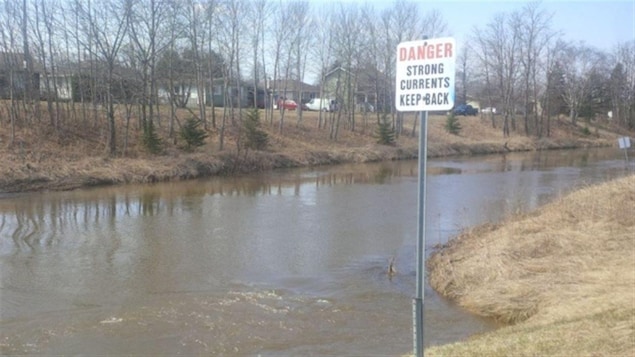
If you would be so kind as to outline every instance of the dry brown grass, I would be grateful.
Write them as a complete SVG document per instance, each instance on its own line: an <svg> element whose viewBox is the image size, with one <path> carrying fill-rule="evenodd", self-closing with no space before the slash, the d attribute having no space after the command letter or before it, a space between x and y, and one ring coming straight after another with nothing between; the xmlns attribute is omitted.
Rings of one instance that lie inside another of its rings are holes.
<svg viewBox="0 0 635 357"><path fill-rule="evenodd" d="M376 114L356 117L356 131L350 131L343 118L337 141L329 139L329 129L317 129L318 112L303 112L303 120L298 125L296 112L286 112L283 133L278 132L278 111L273 123L263 123L263 128L268 132L271 146L266 151L245 153L236 147L237 127L227 126L224 150L219 150L219 129L210 128L207 144L193 153L186 153L168 138L167 124L168 108L162 107L161 120L157 127L159 136L164 139L165 151L164 155L149 155L140 145L139 117L132 114L128 136L124 131L123 108L119 109L117 145L119 154L112 158L107 152L107 134L106 119L94 120L90 110L88 119L73 118L70 109L62 108L62 130L55 130L49 124L46 109L42 107L42 118L18 127L12 142L11 127L4 114L8 113L7 102L0 102L0 160L0 192L48 189L70 189L87 185L164 181L222 174L268 170L276 168L416 158L418 153L418 138L412 136L412 129L418 114L411 113L405 114L404 135L399 136L396 147L376 145L375 130ZM428 128L428 154L432 157L463 154L479 154L531 150L543 148L598 146L614 145L616 135L608 133L589 139L561 123L555 122L550 140L537 140L515 133L505 139L499 125L493 129L488 119L476 117L460 117L463 129L459 135L448 134L444 128L446 116L430 115ZM192 116L192 112L182 109L176 113L181 121ZM223 108L216 108L216 121L220 124ZM124 152L124 142L128 143Z"/></svg>
<svg viewBox="0 0 635 357"><path fill-rule="evenodd" d="M498 225L486 225L466 231L433 255L428 263L430 283L436 290L470 311L516 325L462 343L430 349L429 355L533 356L538 355L587 356L635 356L635 174L603 184L579 190L530 214L512 218Z"/></svg>

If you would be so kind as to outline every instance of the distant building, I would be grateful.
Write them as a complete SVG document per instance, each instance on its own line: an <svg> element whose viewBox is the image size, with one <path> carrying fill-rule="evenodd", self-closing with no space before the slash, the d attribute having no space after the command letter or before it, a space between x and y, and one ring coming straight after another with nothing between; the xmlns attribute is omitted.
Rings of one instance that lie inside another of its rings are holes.
<svg viewBox="0 0 635 357"><path fill-rule="evenodd" d="M0 98L4 99L15 98L23 98L26 93L29 81L31 82L32 98L39 98L40 80L40 66L33 64L32 73L29 73L29 69L27 64L27 60L24 53L0 52Z"/></svg>
<svg viewBox="0 0 635 357"><path fill-rule="evenodd" d="M253 107L255 102L258 108L265 108L266 93L264 88L259 87L254 90L253 84L243 82L238 87L234 82L226 86L224 78L216 78L212 81L207 81L203 89L203 93L199 94L198 88L194 80L178 81L171 90L165 85L160 86L158 93L159 100L163 103L169 103L171 97L176 99L177 106L186 107L198 106L203 101L206 106L225 107L225 106L242 107Z"/></svg>
<svg viewBox="0 0 635 357"><path fill-rule="evenodd" d="M371 67L362 67L349 70L339 66L326 73L323 85L323 89L326 97L333 98L337 97L347 109L355 108L356 111L376 110L384 112L389 112L393 106L394 98L394 83L383 73Z"/></svg>
<svg viewBox="0 0 635 357"><path fill-rule="evenodd" d="M278 98L282 98L294 100L299 105L306 103L313 98L319 97L320 90L318 86L308 84L298 80L292 80L278 79L280 80L270 81L267 84L268 89L272 94L274 98L274 103Z"/></svg>

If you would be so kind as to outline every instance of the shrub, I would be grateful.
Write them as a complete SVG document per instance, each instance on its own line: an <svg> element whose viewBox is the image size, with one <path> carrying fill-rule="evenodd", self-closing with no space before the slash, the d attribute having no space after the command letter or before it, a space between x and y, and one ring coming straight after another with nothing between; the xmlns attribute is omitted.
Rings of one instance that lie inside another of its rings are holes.
<svg viewBox="0 0 635 357"><path fill-rule="evenodd" d="M461 129L462 129L458 118L453 114L455 113L452 113L447 116L445 127L445 128L447 132L454 135L458 135Z"/></svg>
<svg viewBox="0 0 635 357"><path fill-rule="evenodd" d="M395 132L387 113L384 113L378 123L376 131L377 137L378 138L377 143L383 145L395 145Z"/></svg>
<svg viewBox="0 0 635 357"><path fill-rule="evenodd" d="M247 113L246 118L243 122L244 134L244 146L251 149L258 150L263 150L268 146L269 140L267 133L261 129L261 125L259 116L259 112L257 108L251 108Z"/></svg>
<svg viewBox="0 0 635 357"><path fill-rule="evenodd" d="M144 126L143 131L142 141L143 145L147 150L153 154L158 154L162 152L163 148L163 144L161 139L158 135L155 128L152 120L148 120Z"/></svg>
<svg viewBox="0 0 635 357"><path fill-rule="evenodd" d="M186 142L184 148L186 151L190 151L194 150L194 148L202 146L205 144L205 140L208 136L205 130L200 128L201 122L200 120L193 118L189 118L181 128L180 133L181 138Z"/></svg>

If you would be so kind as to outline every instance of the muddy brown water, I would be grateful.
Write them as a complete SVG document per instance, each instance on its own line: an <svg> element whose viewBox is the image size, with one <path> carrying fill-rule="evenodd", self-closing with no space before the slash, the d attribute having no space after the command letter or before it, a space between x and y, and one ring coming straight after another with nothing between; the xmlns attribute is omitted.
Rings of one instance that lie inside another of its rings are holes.
<svg viewBox="0 0 635 357"><path fill-rule="evenodd" d="M235 178L219 178L144 186L122 186L60 192L5 195L0 199L0 350L1 354L119 355L124 354L165 355L194 354L221 355L398 355L412 351L412 300L415 290L417 161L404 161L281 171ZM618 149L594 149L428 160L427 253L464 228L486 222L495 222L509 214L533 209L562 193L579 186L618 177L628 171ZM425 345L453 342L497 327L496 322L470 315L425 287ZM398 274L388 277L388 263L394 257Z"/></svg>

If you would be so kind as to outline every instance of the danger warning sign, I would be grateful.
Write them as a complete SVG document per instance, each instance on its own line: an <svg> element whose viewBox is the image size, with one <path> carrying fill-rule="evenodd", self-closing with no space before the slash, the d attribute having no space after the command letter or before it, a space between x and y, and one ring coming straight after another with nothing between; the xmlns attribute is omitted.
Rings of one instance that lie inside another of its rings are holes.
<svg viewBox="0 0 635 357"><path fill-rule="evenodd" d="M456 50L454 38L439 38L417 41L401 42L397 48L396 83L396 107L398 111L425 111L448 110L454 106L455 88L455 72Z"/></svg>

